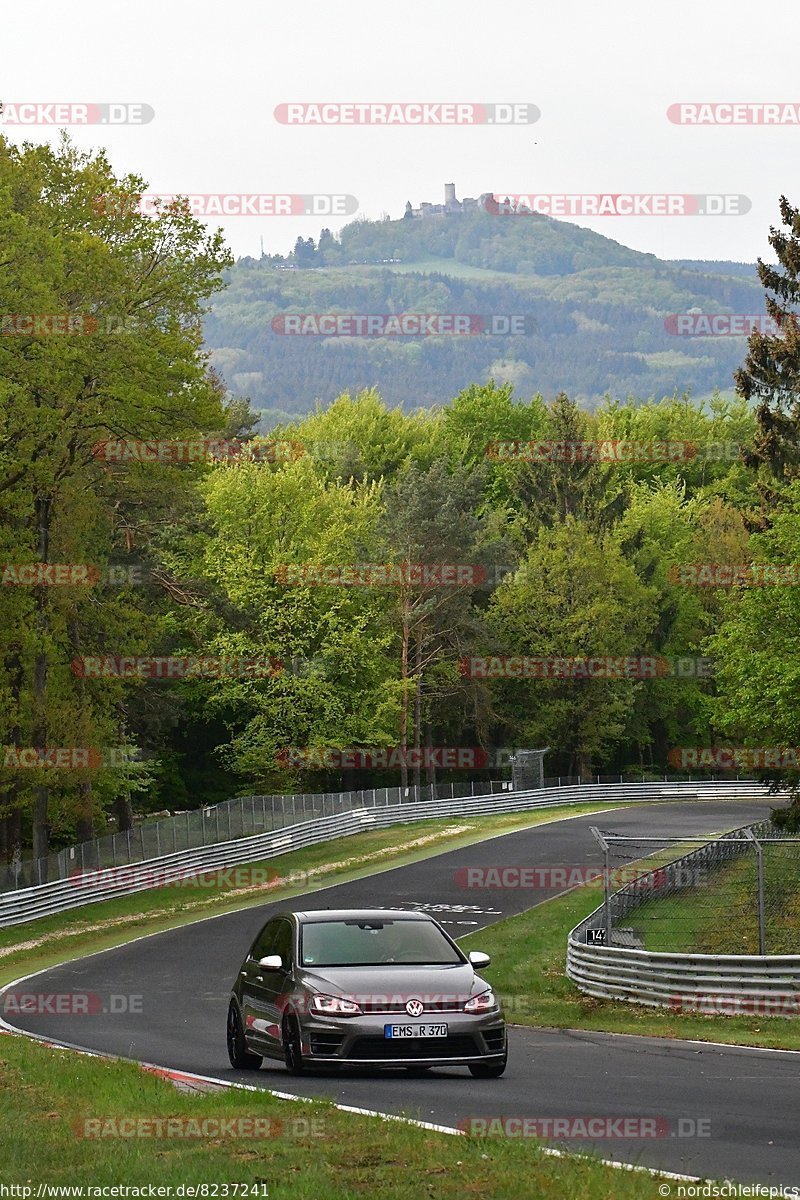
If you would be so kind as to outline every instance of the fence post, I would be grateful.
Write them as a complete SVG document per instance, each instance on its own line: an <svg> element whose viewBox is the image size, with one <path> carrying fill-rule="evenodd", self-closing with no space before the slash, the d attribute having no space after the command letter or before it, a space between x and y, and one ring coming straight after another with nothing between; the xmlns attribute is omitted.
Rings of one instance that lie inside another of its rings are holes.
<svg viewBox="0 0 800 1200"><path fill-rule="evenodd" d="M753 842L756 855L757 869L758 934L759 940L759 955L766 955L765 903L764 882L763 849L758 839L750 827L744 830L749 839Z"/></svg>
<svg viewBox="0 0 800 1200"><path fill-rule="evenodd" d="M602 849L604 856L604 921L606 945L611 946L610 884L609 857L609 845L597 827L590 827L590 831Z"/></svg>

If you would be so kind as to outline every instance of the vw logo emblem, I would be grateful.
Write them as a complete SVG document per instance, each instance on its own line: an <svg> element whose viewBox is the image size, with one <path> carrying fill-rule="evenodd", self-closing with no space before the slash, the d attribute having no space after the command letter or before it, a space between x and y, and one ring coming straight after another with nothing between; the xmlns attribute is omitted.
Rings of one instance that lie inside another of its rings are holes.
<svg viewBox="0 0 800 1200"><path fill-rule="evenodd" d="M417 1017L421 1015L424 1010L424 1004L418 999L410 999L405 1005L407 1013L413 1017Z"/></svg>

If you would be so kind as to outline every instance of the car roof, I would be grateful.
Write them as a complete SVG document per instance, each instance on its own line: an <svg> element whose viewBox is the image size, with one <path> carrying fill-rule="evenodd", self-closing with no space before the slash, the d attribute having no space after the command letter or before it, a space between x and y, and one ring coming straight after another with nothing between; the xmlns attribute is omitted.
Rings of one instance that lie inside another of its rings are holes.
<svg viewBox="0 0 800 1200"><path fill-rule="evenodd" d="M360 908L358 909L327 909L286 912L277 915L293 917L302 924L311 921L320 922L350 920L420 920L433 921L428 914L414 910L404 910L373 908Z"/></svg>

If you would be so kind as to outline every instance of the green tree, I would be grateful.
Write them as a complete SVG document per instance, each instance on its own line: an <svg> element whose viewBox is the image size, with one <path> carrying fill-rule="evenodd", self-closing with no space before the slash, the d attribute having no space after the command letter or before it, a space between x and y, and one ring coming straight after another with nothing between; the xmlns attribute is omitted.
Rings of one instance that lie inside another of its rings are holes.
<svg viewBox="0 0 800 1200"><path fill-rule="evenodd" d="M223 409L202 348L200 321L205 302L231 261L218 234L209 235L179 202L152 219L141 215L132 199L145 189L138 176L116 177L104 155L80 152L65 140L58 146L14 146L0 137L0 309L7 314L48 315L75 332L58 335L47 323L0 338L0 519L6 532L7 562L108 562L115 550L132 547L118 521L125 508L92 448L104 438L180 437L190 431L220 427ZM2 661L15 708L2 740L7 744L47 746L60 737L107 733L120 722L109 705L69 686L72 639L91 613L94 626L120 618L119 606L94 603L93 589L35 587L29 599L0 595ZM46 856L50 829L59 816L50 810L51 785L41 777L36 783L14 778L6 792L5 808L32 805L34 856ZM23 608L23 628L9 626L7 616ZM76 780L85 793L88 780Z"/></svg>
<svg viewBox="0 0 800 1200"><path fill-rule="evenodd" d="M549 658L638 655L648 643L656 618L654 590L641 582L611 534L598 535L584 520L568 517L557 525L541 528L518 572L501 583L488 611L493 651L499 655L526 655ZM642 686L637 681L590 678L506 680L494 684L495 704L507 733L522 745L551 747L552 759L565 765L567 773L588 776L594 764L608 761L622 738Z"/></svg>
<svg viewBox="0 0 800 1200"><path fill-rule="evenodd" d="M378 528L381 486L327 481L318 474L312 459L303 457L288 464L245 463L217 469L208 478L205 489L212 534L203 554L203 576L223 593L227 608L222 622L211 607L206 609L204 642L216 653L234 657L273 657L287 668L273 678L233 680L191 686L206 718L222 721L230 744L219 751L236 774L254 787L290 789L298 774L285 775L276 763L280 752L290 747L388 746L395 744L401 693L390 651L394 637L387 618L386 594L369 587L283 583L282 566L327 566L380 561Z"/></svg>
<svg viewBox="0 0 800 1200"><path fill-rule="evenodd" d="M424 728L445 728L442 712L447 703L463 702L470 689L459 677L455 665L469 650L480 628L480 615L473 602L477 588L492 580L492 563L497 561L503 545L487 516L479 513L484 484L483 471L451 470L439 459L425 470L413 464L385 490L385 511L380 528L393 561L406 564L441 564L480 568L456 586L420 587L410 583L397 588L393 608L402 688L398 744L403 754L401 784L406 785L405 753L411 742L419 758ZM419 765L414 770L414 784L420 784Z"/></svg>
<svg viewBox="0 0 800 1200"><path fill-rule="evenodd" d="M800 745L800 635L800 590L795 586L741 587L726 600L719 628L709 636L708 646L715 659L718 693L712 709L716 727L739 744L760 747L795 747ZM752 561L792 565L800 562L800 481L789 486L784 507L774 516L771 528L752 537ZM795 798L789 818L791 827L800 828L800 800L797 796L797 771L774 772L776 780L783 779L795 785Z"/></svg>
<svg viewBox="0 0 800 1200"><path fill-rule="evenodd" d="M759 278L764 288L767 312L780 328L773 334L754 330L748 340L748 352L744 363L735 376L738 391L746 401L756 400L757 432L751 462L753 466L766 465L777 480L791 480L797 476L800 465L800 326L797 309L800 304L800 211L781 195L779 205L783 230L771 226L768 240L778 259L777 265L768 264L759 259L757 266Z"/></svg>

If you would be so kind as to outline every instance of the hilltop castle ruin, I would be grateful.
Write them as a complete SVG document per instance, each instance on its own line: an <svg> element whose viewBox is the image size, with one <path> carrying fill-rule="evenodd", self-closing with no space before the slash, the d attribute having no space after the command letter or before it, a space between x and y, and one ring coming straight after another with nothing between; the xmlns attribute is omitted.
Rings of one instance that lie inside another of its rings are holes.
<svg viewBox="0 0 800 1200"><path fill-rule="evenodd" d="M444 184L445 198L444 204L435 204L423 201L418 208L413 208L410 201L407 202L404 215L405 219L412 219L456 215L468 212L475 212L484 208L486 200L492 198L492 193L483 193L478 199L466 198L460 201L456 197L454 183Z"/></svg>

